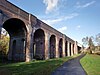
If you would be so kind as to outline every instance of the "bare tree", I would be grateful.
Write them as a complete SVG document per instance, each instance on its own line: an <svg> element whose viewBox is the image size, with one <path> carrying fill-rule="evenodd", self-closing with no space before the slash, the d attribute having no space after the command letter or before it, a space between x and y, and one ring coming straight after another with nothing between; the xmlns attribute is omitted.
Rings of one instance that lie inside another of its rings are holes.
<svg viewBox="0 0 100 75"><path fill-rule="evenodd" d="M90 37L88 42L90 42L88 44L90 48L90 52L92 55L92 51L96 50L95 49L95 48L92 38Z"/></svg>
<svg viewBox="0 0 100 75"><path fill-rule="evenodd" d="M90 51L90 53L93 53L91 52L95 50L95 47L93 41L93 36L90 37L86 37L82 39L82 41L85 47L88 46Z"/></svg>
<svg viewBox="0 0 100 75"><path fill-rule="evenodd" d="M84 46L85 48L88 44L88 37L84 37L82 40Z"/></svg>
<svg viewBox="0 0 100 75"><path fill-rule="evenodd" d="M96 48L98 52L99 50L100 52L100 34L99 32L96 36L95 41L97 44Z"/></svg>
<svg viewBox="0 0 100 75"><path fill-rule="evenodd" d="M95 41L96 41L98 46L100 46L100 33L96 35L96 37Z"/></svg>

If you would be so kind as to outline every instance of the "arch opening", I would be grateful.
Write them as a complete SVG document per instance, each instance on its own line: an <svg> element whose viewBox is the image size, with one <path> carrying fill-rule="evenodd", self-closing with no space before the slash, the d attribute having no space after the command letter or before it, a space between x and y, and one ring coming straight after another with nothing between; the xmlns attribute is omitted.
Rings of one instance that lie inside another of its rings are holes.
<svg viewBox="0 0 100 75"><path fill-rule="evenodd" d="M82 47L78 46L77 45L78 53L81 53L81 48Z"/></svg>
<svg viewBox="0 0 100 75"><path fill-rule="evenodd" d="M70 57L71 55L71 42L69 45L70 50L69 48L70 52Z"/></svg>
<svg viewBox="0 0 100 75"><path fill-rule="evenodd" d="M39 30L36 30L34 34L34 38L33 51L33 58L38 59L36 60L41 60L45 59L45 35L43 30L41 29L37 29Z"/></svg>
<svg viewBox="0 0 100 75"><path fill-rule="evenodd" d="M25 52L26 38L27 28L26 30L25 23L21 20L16 18L13 18L6 20L3 25L3 27L8 33L10 37L9 47L8 56L8 60L19 61L25 61Z"/></svg>
<svg viewBox="0 0 100 75"><path fill-rule="evenodd" d="M63 56L62 52L63 54L62 50L63 52L62 48L63 44L62 40L63 42L62 37L59 41L59 57L62 57Z"/></svg>
<svg viewBox="0 0 100 75"><path fill-rule="evenodd" d="M68 43L66 40L65 45L65 56L68 56L68 52L67 54L68 50L67 47Z"/></svg>
<svg viewBox="0 0 100 75"><path fill-rule="evenodd" d="M50 41L50 48L48 49L50 49L49 53L49 57L52 59L53 58L55 58L56 54L56 42L55 35L51 35L50 39L49 43Z"/></svg>
<svg viewBox="0 0 100 75"><path fill-rule="evenodd" d="M74 53L74 43L73 45L73 55Z"/></svg>

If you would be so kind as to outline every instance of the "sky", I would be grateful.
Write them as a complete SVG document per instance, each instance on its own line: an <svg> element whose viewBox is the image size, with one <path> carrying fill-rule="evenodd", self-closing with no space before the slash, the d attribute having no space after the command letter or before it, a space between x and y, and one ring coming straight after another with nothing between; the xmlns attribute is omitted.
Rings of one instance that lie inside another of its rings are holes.
<svg viewBox="0 0 100 75"><path fill-rule="evenodd" d="M82 38L88 36L94 36L98 34L99 32L100 34L100 0L7 0L9 1L15 5L28 12L29 13L33 14L35 16L39 19L51 26L57 30L61 32L74 40L75 40L82 44Z"/></svg>

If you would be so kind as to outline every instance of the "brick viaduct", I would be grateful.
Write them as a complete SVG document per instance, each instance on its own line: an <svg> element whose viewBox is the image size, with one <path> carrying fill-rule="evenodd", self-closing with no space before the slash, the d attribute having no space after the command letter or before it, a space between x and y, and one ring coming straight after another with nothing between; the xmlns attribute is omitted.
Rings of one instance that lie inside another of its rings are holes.
<svg viewBox="0 0 100 75"><path fill-rule="evenodd" d="M82 48L78 46L78 42L73 40L50 26L43 22L33 15L23 10L11 3L6 0L0 0L0 31L2 27L3 28L9 33L10 37L10 42L9 47L8 58L9 60L18 61L29 61L33 59L49 59L63 57L67 56L71 56L78 53L78 50Z"/></svg>

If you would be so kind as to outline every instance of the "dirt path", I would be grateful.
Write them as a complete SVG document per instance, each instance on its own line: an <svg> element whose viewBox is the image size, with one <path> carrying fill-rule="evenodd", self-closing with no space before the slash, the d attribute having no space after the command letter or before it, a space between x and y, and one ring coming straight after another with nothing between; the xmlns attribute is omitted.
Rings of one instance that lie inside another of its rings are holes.
<svg viewBox="0 0 100 75"><path fill-rule="evenodd" d="M86 73L82 67L80 63L80 59L84 56L86 55L84 54L83 54L79 56L66 62L60 67L54 71L51 75L88 75Z"/></svg>

